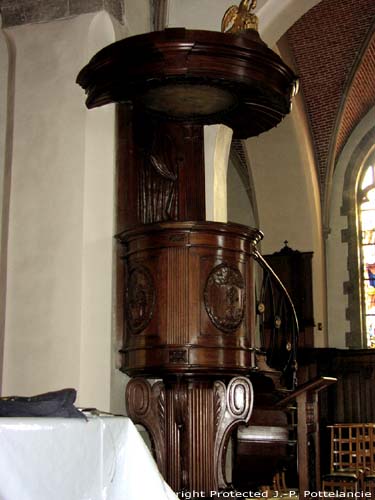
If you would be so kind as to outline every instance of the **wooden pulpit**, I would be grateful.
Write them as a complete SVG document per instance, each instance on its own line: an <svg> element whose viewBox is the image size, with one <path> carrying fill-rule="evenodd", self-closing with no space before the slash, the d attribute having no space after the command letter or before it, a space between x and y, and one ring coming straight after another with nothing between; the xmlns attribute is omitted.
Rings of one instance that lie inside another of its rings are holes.
<svg viewBox="0 0 375 500"><path fill-rule="evenodd" d="M78 75L78 82L86 91L88 108L112 103L118 103L118 240L122 269L119 279L123 284L123 326L122 370L133 378L126 387L126 401L129 417L149 430L160 470L175 491L208 492L229 488L224 469L225 453L230 435L239 424L249 422L254 402L253 373L259 371L256 360L254 285L253 267L261 232L241 225L206 221L203 126L222 123L233 129L234 136L241 139L257 135L277 125L290 110L291 97L295 89L296 77L277 55L264 44L254 28L238 33L224 33L174 28L123 39L101 50ZM148 379L159 379L152 385Z"/></svg>

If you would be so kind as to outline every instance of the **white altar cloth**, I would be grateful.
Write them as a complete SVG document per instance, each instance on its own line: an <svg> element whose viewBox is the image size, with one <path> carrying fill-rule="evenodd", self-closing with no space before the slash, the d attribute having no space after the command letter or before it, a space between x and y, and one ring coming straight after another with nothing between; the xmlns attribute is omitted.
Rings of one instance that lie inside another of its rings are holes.
<svg viewBox="0 0 375 500"><path fill-rule="evenodd" d="M176 500L177 497L163 480L147 447L131 420L125 417L99 416L101 417L89 417L87 421L79 419L49 418L0 418L0 500Z"/></svg>

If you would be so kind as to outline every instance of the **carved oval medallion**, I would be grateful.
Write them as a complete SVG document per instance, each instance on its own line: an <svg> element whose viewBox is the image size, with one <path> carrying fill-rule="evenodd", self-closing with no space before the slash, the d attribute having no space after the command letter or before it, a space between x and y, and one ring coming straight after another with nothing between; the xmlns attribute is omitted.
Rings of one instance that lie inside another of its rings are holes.
<svg viewBox="0 0 375 500"><path fill-rule="evenodd" d="M207 280L204 292L204 300L206 311L215 327L222 331L231 333L238 329L244 317L245 303L245 282L239 270L231 267L224 263L215 267L211 272Z"/></svg>
<svg viewBox="0 0 375 500"><path fill-rule="evenodd" d="M148 381L138 378L136 378L129 381L126 388L126 403L129 415L138 419L143 416L146 415L149 410L151 399L151 387Z"/></svg>
<svg viewBox="0 0 375 500"><path fill-rule="evenodd" d="M154 309L156 292L152 276L146 267L142 266L137 266L132 269L129 274L126 298L126 318L128 326L132 333L139 333L146 328L152 317Z"/></svg>
<svg viewBox="0 0 375 500"><path fill-rule="evenodd" d="M237 377L232 379L228 386L227 391L227 406L232 415L238 417L244 417L252 413L253 397L253 389L251 383L244 377Z"/></svg>

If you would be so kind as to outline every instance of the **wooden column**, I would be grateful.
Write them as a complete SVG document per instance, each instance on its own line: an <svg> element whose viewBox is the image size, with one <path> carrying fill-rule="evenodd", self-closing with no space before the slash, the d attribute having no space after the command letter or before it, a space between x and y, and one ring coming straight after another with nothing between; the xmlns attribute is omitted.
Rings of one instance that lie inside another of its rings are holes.
<svg viewBox="0 0 375 500"><path fill-rule="evenodd" d="M205 189L203 127L192 123L177 123L146 116L141 112L119 104L117 116L118 127L117 132L118 151L117 156L118 180L117 202L118 206L118 232L136 225L167 221L188 221L205 220Z"/></svg>

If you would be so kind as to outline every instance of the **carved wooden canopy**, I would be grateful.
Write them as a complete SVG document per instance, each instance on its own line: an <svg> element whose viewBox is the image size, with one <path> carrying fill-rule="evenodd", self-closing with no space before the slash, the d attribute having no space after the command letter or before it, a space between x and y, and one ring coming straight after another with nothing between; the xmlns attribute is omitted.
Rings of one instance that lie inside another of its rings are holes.
<svg viewBox="0 0 375 500"><path fill-rule="evenodd" d="M203 124L222 123L232 128L236 137L245 138L259 134L277 125L290 110L290 100L296 85L296 77L280 58L264 44L255 30L235 34L173 28L167 30L140 35L115 42L97 53L78 75L77 82L85 89L88 96L86 104L91 108L114 102L129 102L147 113L173 120L194 122Z"/></svg>

